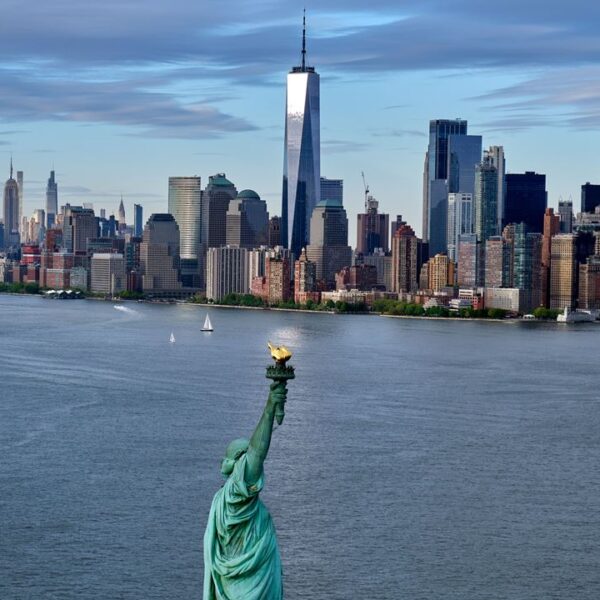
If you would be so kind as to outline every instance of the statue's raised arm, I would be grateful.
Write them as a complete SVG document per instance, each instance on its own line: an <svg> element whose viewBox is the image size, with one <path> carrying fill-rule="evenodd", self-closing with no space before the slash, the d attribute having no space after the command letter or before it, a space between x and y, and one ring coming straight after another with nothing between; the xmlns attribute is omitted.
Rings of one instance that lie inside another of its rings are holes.
<svg viewBox="0 0 600 600"><path fill-rule="evenodd" d="M267 456L270 445L273 427L273 422L275 418L276 412L282 410L286 400L287 392L285 381L271 384L268 399L262 415L256 428L250 440L247 452L245 475L246 481L248 485L254 485L258 481L262 474L264 461Z"/></svg>

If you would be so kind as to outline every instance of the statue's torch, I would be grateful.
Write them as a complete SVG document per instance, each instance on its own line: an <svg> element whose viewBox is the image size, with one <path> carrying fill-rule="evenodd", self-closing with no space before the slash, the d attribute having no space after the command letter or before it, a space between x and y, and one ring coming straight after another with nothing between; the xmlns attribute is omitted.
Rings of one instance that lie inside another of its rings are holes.
<svg viewBox="0 0 600 600"><path fill-rule="evenodd" d="M294 379L295 377L294 367L286 364L292 355L285 347L274 347L271 343L267 343L272 356L275 361L275 365L268 366L266 370L266 377L277 383L282 383L286 385L287 380ZM282 423L285 415L283 403L278 403L276 409L275 418L279 426Z"/></svg>

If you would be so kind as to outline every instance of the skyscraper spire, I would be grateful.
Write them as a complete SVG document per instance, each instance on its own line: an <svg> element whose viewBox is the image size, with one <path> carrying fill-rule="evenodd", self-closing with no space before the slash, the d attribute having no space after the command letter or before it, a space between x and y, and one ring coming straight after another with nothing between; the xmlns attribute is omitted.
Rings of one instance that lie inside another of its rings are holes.
<svg viewBox="0 0 600 600"><path fill-rule="evenodd" d="M14 178L13 177L13 164L12 155L11 153L10 164L10 179Z"/></svg>
<svg viewBox="0 0 600 600"><path fill-rule="evenodd" d="M306 20L305 15L306 11L304 7L303 12L303 25L302 48L302 63L301 61L302 72L304 72L306 66L305 62L306 50Z"/></svg>

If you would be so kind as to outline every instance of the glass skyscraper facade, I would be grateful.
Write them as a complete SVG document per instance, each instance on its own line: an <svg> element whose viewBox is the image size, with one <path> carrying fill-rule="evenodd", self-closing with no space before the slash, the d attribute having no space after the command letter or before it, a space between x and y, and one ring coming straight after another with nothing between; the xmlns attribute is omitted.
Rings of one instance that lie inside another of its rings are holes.
<svg viewBox="0 0 600 600"><path fill-rule="evenodd" d="M467 121L461 119L451 120L439 119L430 121L429 134L429 144L425 162L423 184L423 241L429 243L429 256L445 252L447 247L447 214L448 210L447 197L449 189L448 184L448 167L449 163L448 142L450 136L467 136ZM464 190L452 190L457 192Z"/></svg>
<svg viewBox="0 0 600 600"><path fill-rule="evenodd" d="M282 241L284 246L290 248L296 257L300 255L301 249L308 244L310 221L313 210L320 200L320 87L319 76L313 67L306 66L305 55L305 36L303 34L302 62L300 66L294 67L287 77L283 188L282 193Z"/></svg>
<svg viewBox="0 0 600 600"><path fill-rule="evenodd" d="M55 178L55 170L50 171L50 176L47 182L46 195L46 226L49 228L53 226L56 220L56 216L58 211L58 187Z"/></svg>

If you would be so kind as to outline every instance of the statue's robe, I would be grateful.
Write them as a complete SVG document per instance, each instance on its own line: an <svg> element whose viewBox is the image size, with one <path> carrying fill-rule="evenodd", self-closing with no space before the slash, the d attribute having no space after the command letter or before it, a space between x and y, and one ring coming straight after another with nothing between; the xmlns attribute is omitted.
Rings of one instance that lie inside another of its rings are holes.
<svg viewBox="0 0 600 600"><path fill-rule="evenodd" d="M281 564L274 526L270 514L258 496L263 486L263 477L254 485L247 485L244 477L247 458L245 454L237 460L233 470L224 485L214 496L204 538L204 600L281 600L283 593Z"/></svg>

